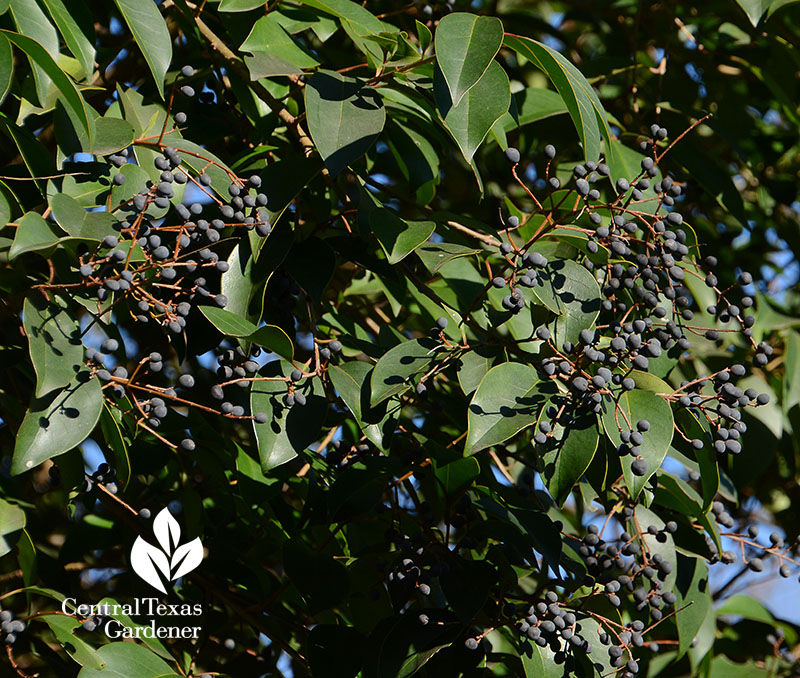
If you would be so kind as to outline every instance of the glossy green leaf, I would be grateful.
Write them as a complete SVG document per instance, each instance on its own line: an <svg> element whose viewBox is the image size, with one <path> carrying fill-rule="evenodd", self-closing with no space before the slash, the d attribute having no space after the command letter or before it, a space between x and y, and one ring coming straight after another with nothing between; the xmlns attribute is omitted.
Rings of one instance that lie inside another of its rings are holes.
<svg viewBox="0 0 800 678"><path fill-rule="evenodd" d="M10 43L5 36L0 36L0 103L3 102L10 89L13 79L14 70L13 55L13 51Z"/></svg>
<svg viewBox="0 0 800 678"><path fill-rule="evenodd" d="M598 427L596 417L591 416L577 419L567 430L557 425L554 430L553 440L542 454L543 476L548 490L558 506L562 506L568 498L574 486L585 472L594 457L599 441Z"/></svg>
<svg viewBox="0 0 800 678"><path fill-rule="evenodd" d="M434 231L436 224L432 221L407 221L402 219L391 210L384 208L371 210L369 221L372 230L385 253L390 264L395 264L402 260L418 247L427 241Z"/></svg>
<svg viewBox="0 0 800 678"><path fill-rule="evenodd" d="M59 50L59 40L57 31L36 0L12 0L10 4L10 12L19 33L39 43L54 60L58 58ZM33 60L31 62L37 96L42 107L52 106L51 76L40 64Z"/></svg>
<svg viewBox="0 0 800 678"><path fill-rule="evenodd" d="M9 252L9 259L12 260L24 253L54 248L61 236L56 230L57 229L36 212L29 212L19 219L12 245Z"/></svg>
<svg viewBox="0 0 800 678"><path fill-rule="evenodd" d="M95 51L94 44L94 34L88 37L74 16L75 9L67 7L62 0L42 0L70 51L80 63L86 80L91 81L94 70Z"/></svg>
<svg viewBox="0 0 800 678"><path fill-rule="evenodd" d="M298 45L292 37L280 24L276 17L271 13L259 18L255 23L250 33L239 49L254 54L245 60L253 80L267 77L302 73L304 69L310 69L319 65L318 61Z"/></svg>
<svg viewBox="0 0 800 678"><path fill-rule="evenodd" d="M69 616L57 614L46 614L37 618L47 624L58 642L73 659L79 664L98 671L105 665L95 649L75 632L83 624L80 620Z"/></svg>
<svg viewBox="0 0 800 678"><path fill-rule="evenodd" d="M445 125L452 135L468 163L471 163L473 156L495 122L508 110L510 102L510 93L508 77L503 68L496 62L492 61L482 76L459 101L458 105L454 105L442 73L437 69L434 78L434 93L438 109Z"/></svg>
<svg viewBox="0 0 800 678"><path fill-rule="evenodd" d="M563 100L572 119L583 147L586 160L596 161L600 156L601 135L608 139L612 138L604 109L597 95L582 73L559 52L535 40L507 33L503 44L529 60L546 74L553 84Z"/></svg>
<svg viewBox="0 0 800 678"><path fill-rule="evenodd" d="M357 35L364 36L381 33L384 29L383 23L362 5L351 0L300 0L300 4L323 11L347 22L353 29Z"/></svg>
<svg viewBox="0 0 800 678"><path fill-rule="evenodd" d="M372 373L371 382L371 402L374 406L393 396L403 392L412 386L411 381L414 377L423 376L436 358L439 344L429 339L415 339L403 343L387 351L378 361Z"/></svg>
<svg viewBox="0 0 800 678"><path fill-rule="evenodd" d="M0 557L4 556L12 550L17 542L26 524L26 517L23 509L0 498Z"/></svg>
<svg viewBox="0 0 800 678"><path fill-rule="evenodd" d="M665 521L655 513L640 504L635 509L634 517L636 528L632 532L642 532L642 548L652 556L658 553L664 561L670 563L672 567L672 571L664 577L662 581L664 590L673 590L677 575L677 553L672 535L664 531ZM654 525L662 534L663 541L647 532L649 526Z"/></svg>
<svg viewBox="0 0 800 678"><path fill-rule="evenodd" d="M387 406L386 402L374 407L370 407L370 378L373 367L367 363L359 361L350 361L339 366L335 365L331 366L328 373L334 386L355 418L364 435L378 447L384 450L387 446L384 441L387 436L393 433L396 422L396 415L395 408Z"/></svg>
<svg viewBox="0 0 800 678"><path fill-rule="evenodd" d="M24 326L31 358L37 377L35 397L40 398L55 389L66 386L75 376L83 364L83 348L80 337L80 328L77 319L60 296L51 296L52 301L47 302L42 294L35 292L32 296L26 297L23 308Z"/></svg>
<svg viewBox="0 0 800 678"><path fill-rule="evenodd" d="M224 12L244 12L263 7L267 4L266 0L221 0L219 7L219 11Z"/></svg>
<svg viewBox="0 0 800 678"><path fill-rule="evenodd" d="M465 488L480 475L480 466L477 460L473 457L464 457L449 462L441 466L437 465L435 471L435 475L446 495L451 496Z"/></svg>
<svg viewBox="0 0 800 678"><path fill-rule="evenodd" d="M433 39L433 36L429 28L424 24L417 20L415 20L416 29L419 42L420 50L424 53L430 45Z"/></svg>
<svg viewBox="0 0 800 678"><path fill-rule="evenodd" d="M482 77L502 45L503 37L503 25L499 18L460 12L454 12L443 17L438 24L435 35L436 60L449 90L453 106L458 106L462 98Z"/></svg>
<svg viewBox="0 0 800 678"><path fill-rule="evenodd" d="M635 430L638 420L650 421L650 430L643 435L643 442L641 446L641 456L647 463L647 472L642 476L635 476L629 468L634 458L626 454L621 461L626 484L635 498L649 479L658 469L665 458L673 437L674 421L671 407L665 400L655 393L671 393L673 389L656 377L645 373L633 372L632 376L637 384L637 388L632 391L622 393L616 403L609 397L604 398L602 404L603 408L602 421L607 435L615 446L621 445L620 430Z"/></svg>
<svg viewBox="0 0 800 678"><path fill-rule="evenodd" d="M541 120L568 112L567 108L561 96L557 92L541 88L531 87L512 94L511 111L503 116L499 122L507 133L514 129Z"/></svg>
<svg viewBox="0 0 800 678"><path fill-rule="evenodd" d="M531 289L536 298L544 305L558 316L553 326L554 342L560 346L566 341L576 343L581 330L592 327L600 311L600 289L593 275L574 260L552 259L546 269L539 270L536 285Z"/></svg>
<svg viewBox="0 0 800 678"><path fill-rule="evenodd" d="M212 324L224 334L228 336L239 337L244 337L252 334L257 329L256 325L232 312L224 309L210 306L204 306L200 310Z"/></svg>
<svg viewBox="0 0 800 678"><path fill-rule="evenodd" d="M326 165L333 174L337 173L362 156L373 144L384 127L386 114L381 97L376 90L359 80L341 75L333 71L319 70L309 80L305 89L305 102L309 128L312 138Z"/></svg>
<svg viewBox="0 0 800 678"><path fill-rule="evenodd" d="M94 136L94 114L90 110L73 81L64 73L50 54L40 43L30 37L9 31L3 30L2 32L9 41L26 53L30 60L44 71L61 93L64 104L70 109L91 143Z"/></svg>
<svg viewBox="0 0 800 678"><path fill-rule="evenodd" d="M436 273L444 266L456 258L470 256L481 252L481 250L453 243L442 242L440 243L427 242L416 248L416 253L431 273Z"/></svg>
<svg viewBox="0 0 800 678"><path fill-rule="evenodd" d="M489 370L480 383L469 405L468 424L468 432L465 445L465 454L472 454L505 441L536 422L539 412L546 401L540 386L539 376L532 366L508 362L496 366Z"/></svg>
<svg viewBox="0 0 800 678"><path fill-rule="evenodd" d="M177 675L166 662L142 645L128 642L112 642L99 648L96 653L97 658L104 664L103 668L97 669L90 666L84 666L77 678L177 678Z"/></svg>
<svg viewBox="0 0 800 678"><path fill-rule="evenodd" d="M265 413L268 417L267 423L253 423L263 473L296 457L318 438L327 410L327 401L323 395L321 383L316 379L306 379L298 389L306 396L306 405L295 405L290 408L283 404L283 398L288 391L287 382L282 380L274 381L255 381L252 385L250 394L251 412L256 413ZM294 368L291 363L282 360L267 363L257 375L264 377L288 376Z"/></svg>
<svg viewBox="0 0 800 678"><path fill-rule="evenodd" d="M98 380L90 377L88 372L82 371L62 390L41 399L34 399L17 433L11 468L12 474L17 475L31 469L41 463L74 448L87 438L99 420L103 401L101 389Z"/></svg>
<svg viewBox="0 0 800 678"><path fill-rule="evenodd" d="M50 199L50 205L53 215L60 226L71 236L78 238L99 241L108 235L113 235L115 232L113 226L118 223L116 218L108 212L90 212L86 210L75 200L65 193L56 193Z"/></svg>
<svg viewBox="0 0 800 678"><path fill-rule="evenodd" d="M459 383L465 395L469 395L473 393L493 364L501 358L501 352L496 347L488 346L486 347L478 347L473 350L467 351L461 355L459 359L458 376Z"/></svg>
<svg viewBox="0 0 800 678"><path fill-rule="evenodd" d="M676 616L676 623L678 631L679 643L678 651L680 656L689 648L700 629L706 617L709 613L713 614L713 605L707 564L698 558L690 558L679 554L676 584L676 593L678 600L675 604L675 608L681 610Z"/></svg>
<svg viewBox="0 0 800 678"><path fill-rule="evenodd" d="M265 325L258 327L253 323L227 310L210 306L203 306L200 310L213 325L225 335L242 339L272 351L288 360L292 360L294 350L290 337L280 328L273 325Z"/></svg>
<svg viewBox="0 0 800 678"><path fill-rule="evenodd" d="M274 325L265 325L260 327L252 333L246 337L247 341L273 352L283 358L290 361L294 359L294 347L291 340L284 330Z"/></svg>
<svg viewBox="0 0 800 678"><path fill-rule="evenodd" d="M109 117L102 117L95 120L95 134L94 143L92 147L93 153L100 155L105 155L119 151L130 146L134 139L135 135L133 127L128 121L117 118Z"/></svg>
<svg viewBox="0 0 800 678"><path fill-rule="evenodd" d="M143 55L156 84L157 89L161 94L164 83L164 79L172 58L172 41L164 19L155 3L138 0L114 0Z"/></svg>
<svg viewBox="0 0 800 678"><path fill-rule="evenodd" d="M792 407L800 402L800 334L796 331L790 331L787 336L785 357L786 363L786 370L783 383L783 392L782 405L784 412L788 412Z"/></svg>

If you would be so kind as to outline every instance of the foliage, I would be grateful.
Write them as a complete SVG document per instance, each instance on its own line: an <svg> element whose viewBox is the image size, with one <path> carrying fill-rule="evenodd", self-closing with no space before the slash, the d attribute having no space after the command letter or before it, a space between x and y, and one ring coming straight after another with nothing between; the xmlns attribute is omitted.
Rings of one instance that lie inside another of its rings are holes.
<svg viewBox="0 0 800 678"><path fill-rule="evenodd" d="M371 2L328 0L115 1L9 0L0 3L0 119L6 160L0 180L2 467L0 471L0 622L10 670L21 676L293 676L389 678L412 676L791 676L798 672L798 630L738 588L755 577L798 578L798 424L800 353L797 312L798 201L797 8L792 1L687 3ZM158 593L172 608L166 616L124 606ZM152 625L201 628L196 639L149 634Z"/></svg>

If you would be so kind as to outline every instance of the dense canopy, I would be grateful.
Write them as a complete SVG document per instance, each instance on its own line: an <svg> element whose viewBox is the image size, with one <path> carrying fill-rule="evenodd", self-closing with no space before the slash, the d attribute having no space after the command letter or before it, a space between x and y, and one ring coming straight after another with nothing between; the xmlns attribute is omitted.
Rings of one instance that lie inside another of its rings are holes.
<svg viewBox="0 0 800 678"><path fill-rule="evenodd" d="M793 676L800 670L800 615L788 602L800 596L800 452L793 426L800 426L799 165L800 6L791 0L672 2L308 0L0 0L0 396L0 637L4 675L151 678L174 676L361 678Z"/></svg>

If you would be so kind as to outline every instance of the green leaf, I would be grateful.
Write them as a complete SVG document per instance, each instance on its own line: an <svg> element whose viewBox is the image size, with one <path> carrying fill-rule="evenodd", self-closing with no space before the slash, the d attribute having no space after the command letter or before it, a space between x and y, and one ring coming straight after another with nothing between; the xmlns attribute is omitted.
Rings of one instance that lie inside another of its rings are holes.
<svg viewBox="0 0 800 678"><path fill-rule="evenodd" d="M674 608L680 610L676 616L676 623L678 631L679 643L678 653L681 657L689 648L702 626L705 618L709 613L713 614L713 607L707 565L701 558L691 558L678 554L678 568L675 592L678 597Z"/></svg>
<svg viewBox="0 0 800 678"><path fill-rule="evenodd" d="M382 450L388 446L384 443L385 438L393 432L396 422L396 416L389 412L385 402L375 407L370 407L370 377L373 367L367 363L360 361L349 361L340 366L334 365L329 368L329 375L335 388L353 415L359 427L369 440Z"/></svg>
<svg viewBox="0 0 800 678"><path fill-rule="evenodd" d="M792 407L800 402L800 333L794 331L790 331L786 340L785 359L786 366L785 375L783 381L783 397L781 402L784 413L787 413Z"/></svg>
<svg viewBox="0 0 800 678"><path fill-rule="evenodd" d="M0 498L0 558L10 552L17 542L26 524L26 517L23 509Z"/></svg>
<svg viewBox="0 0 800 678"><path fill-rule="evenodd" d="M118 223L116 218L108 212L90 212L86 210L75 200L64 193L55 193L50 199L50 205L53 215L60 226L71 236L78 238L99 241L108 235L114 233L113 226Z"/></svg>
<svg viewBox="0 0 800 678"><path fill-rule="evenodd" d="M13 79L14 70L13 55L13 51L10 43L5 36L0 36L0 103L3 102L10 89Z"/></svg>
<svg viewBox="0 0 800 678"><path fill-rule="evenodd" d="M429 28L424 24L417 20L415 20L416 29L419 42L420 50L424 53L431 44L433 37Z"/></svg>
<svg viewBox="0 0 800 678"><path fill-rule="evenodd" d="M502 351L492 346L486 346L467 351L461 355L459 359L460 363L458 370L458 377L459 383L465 395L469 396L477 389L481 381L492 366L494 362L498 361L502 356Z"/></svg>
<svg viewBox="0 0 800 678"><path fill-rule="evenodd" d="M62 298L53 295L50 303L41 295L35 292L34 295L25 299L23 309L24 329L28 339L29 351L37 378L35 397L40 398L57 388L64 387L71 381L82 366L84 352L80 337L80 329L78 321Z"/></svg>
<svg viewBox="0 0 800 678"><path fill-rule="evenodd" d="M56 639L70 656L79 664L98 671L104 667L104 663L95 649L74 631L82 626L81 621L73 617L57 614L45 614L37 618L48 625Z"/></svg>
<svg viewBox="0 0 800 678"><path fill-rule="evenodd" d="M163 96L164 79L172 58L172 45L171 38L164 19L155 3L141 0L114 0L125 21L132 33L136 43L141 50L155 81L158 92Z"/></svg>
<svg viewBox="0 0 800 678"><path fill-rule="evenodd" d="M39 214L35 212L29 212L19 219L13 243L9 251L9 259L13 260L24 253L54 248L61 236L56 232L55 228Z"/></svg>
<svg viewBox="0 0 800 678"><path fill-rule="evenodd" d="M462 245L444 242L438 243L427 242L416 248L416 253L428 269L432 274L437 272L444 266L456 258L469 256L480 253L481 250L472 248Z"/></svg>
<svg viewBox="0 0 800 678"><path fill-rule="evenodd" d="M17 433L11 468L13 476L22 473L49 459L66 452L77 446L89 436L99 419L103 403L102 393L98 380L90 377L88 372L82 371L62 390L51 396L33 400Z"/></svg>
<svg viewBox="0 0 800 678"><path fill-rule="evenodd" d="M534 295L541 303L559 316L553 326L554 341L558 346L566 341L577 342L580 331L592 327L600 311L600 289L592 273L573 260L552 259L545 270L539 270L536 285L531 289Z"/></svg>
<svg viewBox="0 0 800 678"><path fill-rule="evenodd" d="M661 558L672 565L672 570L663 580L663 590L668 591L673 589L677 576L677 553L672 535L664 531L665 522L656 514L640 504L636 506L634 516L636 529L630 531L642 533L643 548L652 556L659 553ZM650 525L655 526L661 533L662 538L666 535L664 541L660 541L655 535L649 534L647 530Z"/></svg>
<svg viewBox="0 0 800 678"><path fill-rule="evenodd" d="M403 392L411 386L410 380L427 372L436 355L436 348L440 345L430 339L414 339L395 346L384 354L378 361L372 373L371 382L371 404L376 406L388 398Z"/></svg>
<svg viewBox="0 0 800 678"><path fill-rule="evenodd" d="M467 162L471 164L473 156L495 122L509 109L510 93L508 77L504 69L496 62L492 61L484 74L459 101L458 105L454 105L440 69L436 69L434 77L434 95L445 126L454 138Z"/></svg>
<svg viewBox="0 0 800 678"><path fill-rule="evenodd" d="M465 94L481 79L501 47L503 39L503 25L499 18L487 16L478 16L470 13L456 12L447 15L439 21L435 35L436 61L447 84L453 105L457 106Z"/></svg>
<svg viewBox="0 0 800 678"><path fill-rule="evenodd" d="M200 310L211 323L225 335L235 337L245 337L254 333L258 329L256 325L232 312L228 311L224 309L210 306L203 306Z"/></svg>
<svg viewBox="0 0 800 678"><path fill-rule="evenodd" d="M13 0L10 4L11 15L19 33L39 43L49 54L53 59L57 59L59 54L59 44L58 33L36 0ZM48 107L53 105L53 92L50 87L51 79L48 73L35 61L31 61L35 85L36 95L42 107Z"/></svg>
<svg viewBox="0 0 800 678"><path fill-rule="evenodd" d="M315 392L323 392L318 379L306 379L299 390L306 396L306 404L302 406L298 405L289 408L284 405L282 400L288 391L287 381L257 381L252 384L250 396L251 410L254 414L259 413L266 413L269 419L263 424L253 422L262 468L265 474L271 469L289 461L295 457L317 439L327 411L327 399ZM294 368L291 363L281 360L271 362L264 366L257 376L267 377L288 376Z"/></svg>
<svg viewBox="0 0 800 678"><path fill-rule="evenodd" d="M281 328L273 325L266 325L259 327L247 320L227 310L205 305L200 310L213 325L225 335L240 338L272 351L289 361L293 360L294 347L291 340Z"/></svg>
<svg viewBox="0 0 800 678"><path fill-rule="evenodd" d="M435 471L435 475L446 495L451 497L458 492L467 486L480 475L480 466L477 460L473 457L466 457L452 460L448 464L440 465L436 464Z"/></svg>
<svg viewBox="0 0 800 678"><path fill-rule="evenodd" d="M531 87L512 94L511 111L503 116L499 121L505 132L510 132L516 128L550 117L568 112L561 96L557 92L541 88Z"/></svg>
<svg viewBox="0 0 800 678"><path fill-rule="evenodd" d="M537 421L539 412L546 401L542 391L539 376L533 367L516 363L507 362L491 368L481 381L469 405L468 422L468 431L465 447L465 454L471 455L490 446L502 443Z"/></svg>
<svg viewBox="0 0 800 678"><path fill-rule="evenodd" d="M299 0L300 4L323 11L347 22L353 29L357 35L366 36L381 33L384 29L384 24L376 17L358 3L347 0Z"/></svg>
<svg viewBox="0 0 800 678"><path fill-rule="evenodd" d="M132 125L128 122L119 118L107 117L100 117L95 119L95 136L92 148L93 153L97 155L107 155L121 150L130 146L134 139L135 133Z"/></svg>
<svg viewBox="0 0 800 678"><path fill-rule="evenodd" d="M390 264L396 264L428 240L435 228L435 223L431 221L404 221L390 209L382 208L370 211L369 222L372 230L385 253Z"/></svg>
<svg viewBox="0 0 800 678"><path fill-rule="evenodd" d="M314 68L320 64L316 59L301 48L279 22L273 13L258 18L250 33L239 49L246 52L252 52L254 56L245 58L252 79L257 80L264 77L298 74L305 69Z"/></svg>
<svg viewBox="0 0 800 678"><path fill-rule="evenodd" d="M384 127L386 113L380 96L376 90L357 79L343 76L333 71L319 70L309 80L305 88L305 101L309 130L316 146L330 171L335 174L362 156L373 144Z"/></svg>
<svg viewBox="0 0 800 678"><path fill-rule="evenodd" d="M737 3L745 13L753 26L754 27L758 24L762 16L766 13L773 1L774 0L737 0Z"/></svg>
<svg viewBox="0 0 800 678"><path fill-rule="evenodd" d="M633 458L625 455L621 460L626 483L633 497L636 497L649 479L658 469L665 458L673 437L674 419L670 405L655 393L671 393L673 389L656 377L645 373L633 371L632 376L638 385L634 390L622 393L617 404L609 397L604 398L602 403L603 409L602 420L607 436L616 447L622 443L619 435L621 430L635 430L638 420L649 420L651 429L643 435L640 455L647 463L647 473L643 476L634 476L630 468Z"/></svg>
<svg viewBox="0 0 800 678"><path fill-rule="evenodd" d="M97 650L96 655L105 667L97 669L86 665L78 674L78 678L172 678L177 676L167 663L144 646L128 642L112 642L102 646Z"/></svg>
<svg viewBox="0 0 800 678"><path fill-rule="evenodd" d="M607 140L612 138L605 111L592 87L578 69L561 54L548 46L531 39L507 33L503 44L529 60L546 74L553 84L563 100L572 119L583 147L585 159L595 161L600 157L601 133Z"/></svg>
<svg viewBox="0 0 800 678"><path fill-rule="evenodd" d="M50 175L56 170L51 154L42 144L27 128L18 125L0 112L0 121L4 131L11 139L18 149L29 172L42 196L46 196L47 180L36 178ZM66 176L65 183L72 178Z"/></svg>
<svg viewBox="0 0 800 678"><path fill-rule="evenodd" d="M73 81L59 67L47 50L38 42L30 37L2 29L2 34L28 56L32 64L38 65L47 75L51 79L62 95L61 101L69 108L83 129L91 143L94 136L94 114L90 110Z"/></svg>
<svg viewBox="0 0 800 678"><path fill-rule="evenodd" d="M42 0L62 36L68 48L80 63L86 80L91 81L94 71L95 50L94 45L94 35L92 31L91 40L83 31L73 15L74 8L68 9L62 0Z"/></svg>
<svg viewBox="0 0 800 678"><path fill-rule="evenodd" d="M289 361L294 360L294 348L291 340L284 330L277 326L273 325L264 325L251 334L246 337L247 341L262 347L273 352L279 356Z"/></svg>
<svg viewBox="0 0 800 678"><path fill-rule="evenodd" d="M221 0L218 10L221 12L241 12L253 10L266 5L266 0Z"/></svg>
<svg viewBox="0 0 800 678"><path fill-rule="evenodd" d="M553 440L542 455L544 467L543 475L548 490L558 506L563 506L575 485L589 466L598 446L599 437L596 416L577 418L566 430L559 425L555 427Z"/></svg>

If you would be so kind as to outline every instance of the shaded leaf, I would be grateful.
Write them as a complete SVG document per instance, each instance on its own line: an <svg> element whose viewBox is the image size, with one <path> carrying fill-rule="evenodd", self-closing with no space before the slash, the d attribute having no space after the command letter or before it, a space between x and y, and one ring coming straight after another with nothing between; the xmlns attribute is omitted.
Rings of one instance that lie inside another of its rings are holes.
<svg viewBox="0 0 800 678"><path fill-rule="evenodd" d="M341 75L333 71L319 70L309 80L305 90L305 99L309 130L316 146L330 171L335 174L362 156L373 144L384 127L386 114L381 97L376 90L359 80Z"/></svg>
<svg viewBox="0 0 800 678"><path fill-rule="evenodd" d="M537 372L532 366L507 362L491 368L481 381L469 405L468 424L468 432L465 445L465 454L474 454L483 449L505 441L536 422L540 410L546 402Z"/></svg>
<svg viewBox="0 0 800 678"><path fill-rule="evenodd" d="M125 21L132 33L136 43L141 50L155 81L158 92L162 94L165 75L172 59L172 44L170 35L165 22L156 3L138 0L114 0Z"/></svg>
<svg viewBox="0 0 800 678"><path fill-rule="evenodd" d="M12 475L17 475L34 467L42 462L68 451L85 440L99 420L103 402L101 389L98 380L91 378L88 372L82 371L64 389L51 396L33 400L17 433L11 468Z"/></svg>
<svg viewBox="0 0 800 678"><path fill-rule="evenodd" d="M504 69L493 60L479 81L473 85L457 105L454 105L440 70L436 70L434 78L434 93L438 109L445 125L454 138L467 162L471 164L473 156L495 122L508 111L510 100L510 93L508 77Z"/></svg>
<svg viewBox="0 0 800 678"><path fill-rule="evenodd" d="M307 379L301 389L307 400L304 406L296 405L290 408L283 404L283 398L287 391L287 383L283 381L257 381L252 384L250 396L251 410L254 414L265 413L268 417L267 422L262 424L253 422L262 468L265 473L276 466L291 460L317 439L327 411L327 400L314 392L323 390L317 379ZM265 377L288 376L294 367L288 362L282 360L267 363L258 374Z"/></svg>
<svg viewBox="0 0 800 678"><path fill-rule="evenodd" d="M83 347L81 342L78 321L61 297L53 296L51 302L47 302L39 293L26 297L23 309L24 327L28 342L29 351L37 378L35 397L40 398L55 389L66 386L76 375L83 363Z"/></svg>
<svg viewBox="0 0 800 678"><path fill-rule="evenodd" d="M499 18L460 12L454 12L443 17L438 24L435 35L435 44L436 60L449 90L453 105L457 107L465 93L480 80L502 45L503 37L503 25Z"/></svg>
<svg viewBox="0 0 800 678"><path fill-rule="evenodd" d="M402 219L391 210L384 208L370 211L369 223L382 248L386 254L390 264L396 264L428 240L435 228L435 223L431 221L407 221Z"/></svg>

